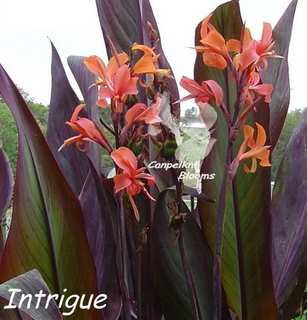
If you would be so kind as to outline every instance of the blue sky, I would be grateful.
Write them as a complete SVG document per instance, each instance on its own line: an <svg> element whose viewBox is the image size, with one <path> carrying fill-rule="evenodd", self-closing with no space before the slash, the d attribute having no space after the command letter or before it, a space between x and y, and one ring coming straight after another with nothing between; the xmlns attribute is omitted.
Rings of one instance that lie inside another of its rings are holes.
<svg viewBox="0 0 307 320"><path fill-rule="evenodd" d="M51 78L50 73L50 47L48 37L54 41L64 61L70 54L81 55L88 55L95 54L105 57L105 51L99 23L96 12L95 0L59 0L47 1L29 0L25 1L17 0L1 0L0 5L2 31L0 33L0 62L6 69L17 84L28 92L38 101L48 104L50 99ZM198 0L180 1L176 1L151 0L159 26L165 51L174 69L175 76L178 80L183 75L192 76L195 54L189 47L193 46L194 29L198 22L223 1L213 0ZM307 24L307 2L301 0L298 7L289 59L291 71L291 109L307 106L305 95L307 64L306 54L307 50L306 38ZM247 24L252 30L256 38L260 35L263 21L271 22L274 26L291 0L280 0L276 1L262 0L255 1L240 0L243 17ZM70 74L67 68L73 87L77 88Z"/></svg>

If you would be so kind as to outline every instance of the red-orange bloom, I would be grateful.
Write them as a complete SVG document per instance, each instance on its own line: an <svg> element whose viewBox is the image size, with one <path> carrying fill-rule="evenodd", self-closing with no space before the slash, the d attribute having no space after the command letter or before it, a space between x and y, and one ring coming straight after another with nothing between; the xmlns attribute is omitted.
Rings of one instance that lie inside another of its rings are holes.
<svg viewBox="0 0 307 320"><path fill-rule="evenodd" d="M185 97L180 101L186 101L191 99L195 99L196 103L200 102L205 103L213 102L217 106L221 106L223 102L223 91L219 84L213 80L203 81L201 85L194 80L188 78L184 76L181 80L180 83L181 86L191 94Z"/></svg>
<svg viewBox="0 0 307 320"><path fill-rule="evenodd" d="M118 174L113 178L115 186L115 192L117 193L123 190L126 190L131 204L136 218L139 222L139 213L135 203L133 197L141 192L145 193L147 197L154 201L156 200L149 194L146 188L146 181L149 186L153 186L155 183L155 179L152 175L145 173L146 168L144 167L138 169L138 162L136 157L133 152L129 149L125 147L120 147L111 153L111 156L116 165L123 171Z"/></svg>
<svg viewBox="0 0 307 320"><path fill-rule="evenodd" d="M271 98L273 90L273 86L270 84L262 84L260 78L259 73L254 71L249 74L248 83L243 93L244 99L245 104L248 106L252 104L257 96L263 96L266 103L270 103L272 98Z"/></svg>
<svg viewBox="0 0 307 320"><path fill-rule="evenodd" d="M84 62L88 69L98 77L96 84L99 86L98 99L97 104L102 107L108 106L107 99L112 99L114 106L116 112L122 112L124 103L128 95L134 95L138 94L137 85L138 78L131 76L131 73L127 63L129 59L126 53L121 53L111 58L107 67L99 57L95 56L91 56L85 59Z"/></svg>
<svg viewBox="0 0 307 320"><path fill-rule="evenodd" d="M269 151L270 146L265 146L266 139L266 133L264 128L258 123L256 123L257 129L257 135L255 140L254 135L255 129L248 125L244 125L244 140L239 150L238 154L236 158L233 162L231 168L231 173L234 174L238 167L240 162L247 159L252 159L252 164L250 168L244 163L244 171L247 173L255 173L257 168L257 160L260 160L259 165L263 167L270 167L271 165L269 158L270 156L270 149ZM248 147L250 150L246 151Z"/></svg>
<svg viewBox="0 0 307 320"><path fill-rule="evenodd" d="M247 68L252 65L256 66L259 70L267 68L267 58L281 58L280 56L276 55L273 49L275 43L274 42L272 36L272 26L268 23L264 23L262 35L261 40L258 41L252 40L249 33L249 37L245 39L245 44L242 52L238 57L239 65L241 70L245 70Z"/></svg>
<svg viewBox="0 0 307 320"><path fill-rule="evenodd" d="M141 123L143 122L147 124L154 124L159 123L162 121L160 117L159 116L161 104L161 98L157 96L156 102L155 102L150 106L149 107L142 103L138 103L136 104L128 110L125 116L126 124L127 127L130 127L132 124Z"/></svg>
<svg viewBox="0 0 307 320"><path fill-rule="evenodd" d="M84 107L84 105L79 105L75 109L69 122L65 123L70 126L73 130L79 133L79 135L70 138L64 141L63 145L59 148L59 152L65 147L71 144L76 143L79 149L83 151L84 143L89 142L93 142L98 144L105 148L109 153L112 152L112 148L108 141L101 131L94 122L84 117L79 117L80 113Z"/></svg>

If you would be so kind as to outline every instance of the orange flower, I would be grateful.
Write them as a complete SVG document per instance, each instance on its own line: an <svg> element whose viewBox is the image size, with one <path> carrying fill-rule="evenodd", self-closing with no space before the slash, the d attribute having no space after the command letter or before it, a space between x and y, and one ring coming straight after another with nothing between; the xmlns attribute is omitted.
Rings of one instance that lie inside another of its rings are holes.
<svg viewBox="0 0 307 320"><path fill-rule="evenodd" d="M272 99L273 86L270 84L261 84L261 80L258 72L254 71L249 74L248 82L243 94L245 105L249 106L253 104L255 100L255 96L263 96L266 103L270 103Z"/></svg>
<svg viewBox="0 0 307 320"><path fill-rule="evenodd" d="M158 97L155 103L148 107L146 105L142 103L138 103L128 110L125 116L126 122L126 127L130 127L132 124L137 123L141 123L143 122L147 124L154 124L159 123L162 121L160 117L159 116L161 104L161 99L162 98Z"/></svg>
<svg viewBox="0 0 307 320"><path fill-rule="evenodd" d="M209 22L212 16L213 15L209 15L202 23L201 28L201 39L200 41L201 45L196 47L196 51L203 53L203 60L204 64L210 67L214 67L220 69L225 69L230 58L229 56L227 43L224 38Z"/></svg>
<svg viewBox="0 0 307 320"><path fill-rule="evenodd" d="M128 95L135 95L138 93L137 86L138 77L132 77L130 70L127 63L129 59L126 53L121 53L111 58L107 67L104 63L99 57L95 56L91 56L85 59L84 62L88 69L98 77L96 83L99 87L98 98L97 104L102 107L107 107L107 99L112 99L114 103L116 113L117 112L122 112L125 100Z"/></svg>
<svg viewBox="0 0 307 320"><path fill-rule="evenodd" d="M240 69L244 70L250 66L254 66L261 70L267 68L267 58L283 58L280 56L276 55L273 49L275 43L272 38L272 26L268 23L264 23L263 28L262 36L261 40L257 41L253 40L252 39L248 31L249 36L245 40L245 44L242 48L242 52L237 58Z"/></svg>
<svg viewBox="0 0 307 320"><path fill-rule="evenodd" d="M247 159L252 159L252 164L250 169L245 163L244 165L244 171L247 173L255 173L257 168L257 160L260 160L259 165L263 167L269 167L271 166L269 158L270 156L270 149L269 151L270 146L265 146L266 138L267 140L265 129L258 123L256 123L257 129L257 136L255 140L254 135L254 128L248 125L244 125L244 140L240 148L237 156L234 160L231 166L231 173L233 177L238 167L240 162ZM250 148L250 150L246 151L247 148Z"/></svg>
<svg viewBox="0 0 307 320"><path fill-rule="evenodd" d="M180 83L181 86L190 93L190 94L179 101L186 101L191 99L195 99L196 103L200 102L207 103L211 101L217 106L221 106L223 102L223 91L219 84L213 80L203 81L201 85L200 85L194 80L188 78L184 76L181 80Z"/></svg>
<svg viewBox="0 0 307 320"><path fill-rule="evenodd" d="M138 169L137 159L133 152L129 149L125 147L120 147L111 153L111 156L116 165L123 171L118 174L113 178L115 186L115 192L117 193L125 189L126 190L131 204L136 218L139 222L139 213L134 200L133 197L141 192L145 193L147 197L154 201L156 200L150 195L145 186L145 180L149 186L153 186L155 184L155 180L153 176L144 172L147 169L144 167Z"/></svg>
<svg viewBox="0 0 307 320"><path fill-rule="evenodd" d="M170 76L170 70L168 69L159 69L158 64L159 55L157 55L153 49L146 46L144 45L136 44L132 46L132 51L137 51L135 50L141 51L143 52L143 56L138 60L132 69L134 74L156 74L165 77Z"/></svg>
<svg viewBox="0 0 307 320"><path fill-rule="evenodd" d="M79 117L80 113L84 107L84 105L78 105L75 109L69 122L65 123L70 126L73 130L79 133L79 135L70 138L64 141L64 144L60 147L58 151L61 151L65 147L71 144L76 143L78 147L82 152L83 148L83 144L87 142L93 142L98 144L105 148L109 153L112 152L112 148L106 138L93 121L83 117Z"/></svg>

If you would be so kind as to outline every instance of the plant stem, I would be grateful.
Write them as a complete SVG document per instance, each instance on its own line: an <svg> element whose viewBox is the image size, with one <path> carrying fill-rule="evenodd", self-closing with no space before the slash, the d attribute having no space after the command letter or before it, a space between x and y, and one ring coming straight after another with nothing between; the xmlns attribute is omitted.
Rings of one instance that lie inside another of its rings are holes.
<svg viewBox="0 0 307 320"><path fill-rule="evenodd" d="M115 131L101 118L100 117L100 122L111 134L115 136Z"/></svg>
<svg viewBox="0 0 307 320"><path fill-rule="evenodd" d="M123 194L120 194L118 204L119 202L119 214L120 224L119 231L120 242L121 270L121 289L123 297L123 305L124 319L130 319L130 310L128 298L129 294L128 278L127 265L127 252L126 233L125 214L123 202Z"/></svg>

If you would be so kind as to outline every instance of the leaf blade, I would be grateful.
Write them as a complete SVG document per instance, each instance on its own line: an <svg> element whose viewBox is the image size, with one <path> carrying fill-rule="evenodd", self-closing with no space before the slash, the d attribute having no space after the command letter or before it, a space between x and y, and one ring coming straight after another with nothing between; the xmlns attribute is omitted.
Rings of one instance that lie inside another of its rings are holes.
<svg viewBox="0 0 307 320"><path fill-rule="evenodd" d="M155 289L164 315L166 319L193 319L194 317L192 304L190 299L191 293L187 286L185 274L183 270L182 263L174 230L169 225L171 214L168 208L168 203L174 201L174 191L167 190L161 193L157 201L153 226L152 230L153 256L153 262L155 266L155 284ZM208 320L213 318L212 299L212 259L210 251L204 240L199 228L193 217L188 213L187 221L183 224L183 231L185 242L185 246L190 266L196 287L197 297L199 304L201 319Z"/></svg>
<svg viewBox="0 0 307 320"><path fill-rule="evenodd" d="M82 214L80 205L63 176L35 120L14 84L5 71L0 65L0 93L6 102L15 118L19 133L19 154L17 164L13 216L11 227L1 262L0 275L0 281L6 281L27 271L33 269L38 269L52 292L60 292L67 287L68 293L91 294L96 294L95 267L89 251L88 244L83 226ZM71 319L100 319L100 314L95 310L86 311L78 309ZM74 270L73 276L70 270Z"/></svg>
<svg viewBox="0 0 307 320"><path fill-rule="evenodd" d="M306 230L307 208L307 186L306 181L301 177L305 177L307 173L307 156L306 152L307 138L307 112L305 111L301 122L294 132L286 149L284 158L279 169L273 194L272 205L272 259L275 289L277 302L281 310L281 319L287 319L293 315L299 307L307 278L306 268L307 264L305 256L307 249L306 244L307 234Z"/></svg>
<svg viewBox="0 0 307 320"><path fill-rule="evenodd" d="M59 147L63 144L64 140L67 139L73 135L73 131L64 123L70 120L72 114L76 106L80 104L80 102L77 96L71 87L67 77L59 55L53 43L51 41L52 53L52 63L51 68L52 80L51 99L49 109L47 136L47 140L51 150L67 180L77 196L78 196L82 188L88 173L89 169L87 158L85 154L80 152L74 147L69 147L64 149L60 152L58 152Z"/></svg>
<svg viewBox="0 0 307 320"><path fill-rule="evenodd" d="M34 320L38 320L42 319L49 320L62 320L63 318L54 300L52 299L47 309L43 306L46 304L46 297L50 292L46 284L37 270L32 270L15 278L11 279L4 283L0 284L0 296L9 302L11 298L11 294L9 290L16 289L20 290L18 294L14 297L14 304L17 305L21 300L17 298L19 294L30 295L32 296L32 299L30 308L25 307L25 303L22 304L21 312L22 311L27 314ZM41 290L44 295L47 295L42 298L38 308L35 307L38 301L35 295L39 293ZM9 312L1 308L0 315L4 316L6 320Z"/></svg>
<svg viewBox="0 0 307 320"><path fill-rule="evenodd" d="M269 63L268 67L261 75L262 80L266 83L270 83L273 85L274 89L272 97L272 101L270 104L270 137L272 148L274 148L277 142L284 124L288 110L290 101L290 85L289 74L288 55L292 32L293 23L298 0L292 0L292 1L273 30L273 38L275 42L276 53L285 59L272 59Z"/></svg>
<svg viewBox="0 0 307 320"><path fill-rule="evenodd" d="M240 318L245 311L248 319L270 318L276 317L276 308L274 299L272 277L270 263L270 256L268 251L270 218L268 213L270 202L270 169L258 168L257 173L253 176L245 174L240 167L237 175L236 192L229 185L226 202L222 255L222 281L229 306ZM203 192L211 199L218 199L224 175L228 139L228 128L221 111L217 109L218 119L213 137L218 140L209 156L204 161L202 171L216 173L216 178L215 182L203 181ZM243 24L238 1L229 1L216 9L213 13L211 22L227 41L232 38L240 40ZM235 83L227 72L206 67L203 63L201 54L198 54L195 65L195 78L200 84L203 80L214 79L221 85L225 94L225 103L230 106L230 110L233 112L237 95ZM200 210L205 233L212 250L214 251L217 204L200 203ZM268 132L269 126L269 110L267 105L263 104L257 107L257 113L253 113L249 120L254 124L257 120ZM235 155L243 139L241 134L233 149ZM196 31L196 46L200 40L200 23ZM238 202L238 210L234 205ZM239 215L234 214L236 209Z"/></svg>

